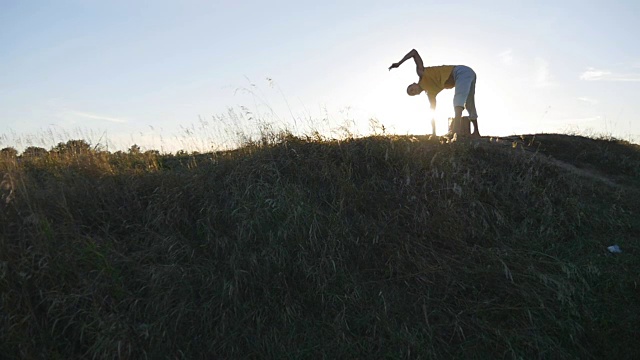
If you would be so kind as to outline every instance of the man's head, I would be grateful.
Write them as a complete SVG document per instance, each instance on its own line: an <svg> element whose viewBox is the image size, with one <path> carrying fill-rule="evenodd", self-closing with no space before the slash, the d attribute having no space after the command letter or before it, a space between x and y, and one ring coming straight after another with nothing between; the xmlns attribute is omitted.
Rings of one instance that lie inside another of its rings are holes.
<svg viewBox="0 0 640 360"><path fill-rule="evenodd" d="M421 87L416 83L411 83L407 88L407 94L411 96L414 96L419 94L423 91Z"/></svg>

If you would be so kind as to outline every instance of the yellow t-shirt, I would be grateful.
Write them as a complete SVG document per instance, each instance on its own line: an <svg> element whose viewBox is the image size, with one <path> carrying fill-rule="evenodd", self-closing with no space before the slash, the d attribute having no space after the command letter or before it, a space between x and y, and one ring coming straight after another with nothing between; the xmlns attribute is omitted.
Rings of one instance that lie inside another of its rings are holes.
<svg viewBox="0 0 640 360"><path fill-rule="evenodd" d="M445 88L445 84L451 75L454 65L440 65L442 66L425 67L423 74L419 82L419 86L424 90L425 90L430 98L435 98L436 95Z"/></svg>

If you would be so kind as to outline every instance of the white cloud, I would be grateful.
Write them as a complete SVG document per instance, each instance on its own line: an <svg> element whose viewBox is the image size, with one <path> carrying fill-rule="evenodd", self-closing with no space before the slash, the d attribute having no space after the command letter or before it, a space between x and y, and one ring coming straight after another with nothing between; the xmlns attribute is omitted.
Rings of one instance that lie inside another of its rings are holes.
<svg viewBox="0 0 640 360"><path fill-rule="evenodd" d="M126 123L127 119L101 115L97 114L90 113L78 111L68 111L67 114L71 115L90 119L97 120L107 121L117 123Z"/></svg>
<svg viewBox="0 0 640 360"><path fill-rule="evenodd" d="M577 100L587 103L591 105L594 105L598 103L598 100L587 97L578 97Z"/></svg>
<svg viewBox="0 0 640 360"><path fill-rule="evenodd" d="M609 81L632 82L640 82L640 73L615 73L611 71L607 70L597 69L590 67L581 74L579 78L582 80L591 81Z"/></svg>
<svg viewBox="0 0 640 360"><path fill-rule="evenodd" d="M508 49L498 54L498 57L502 63L506 65L510 65L513 64L514 59L513 57L513 53L512 49Z"/></svg>
<svg viewBox="0 0 640 360"><path fill-rule="evenodd" d="M581 80L602 80L603 78L611 75L611 72L607 70L600 70L593 68L589 68L581 74L580 77Z"/></svg>
<svg viewBox="0 0 640 360"><path fill-rule="evenodd" d="M535 77L534 82L537 87L548 87L554 85L550 70L548 61L542 58L538 57L534 61L535 71Z"/></svg>

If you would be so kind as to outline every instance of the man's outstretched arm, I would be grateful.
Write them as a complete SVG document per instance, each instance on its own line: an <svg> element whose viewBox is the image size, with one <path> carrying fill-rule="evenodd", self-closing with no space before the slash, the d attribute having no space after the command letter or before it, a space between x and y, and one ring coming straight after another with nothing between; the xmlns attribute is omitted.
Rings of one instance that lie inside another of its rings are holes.
<svg viewBox="0 0 640 360"><path fill-rule="evenodd" d="M393 68L397 68L408 59L413 58L415 62L416 66L416 71L419 77L421 77L424 71L424 67L423 62L420 56L417 51L418 50L413 49L403 57L401 61L392 64L389 68L390 71Z"/></svg>
<svg viewBox="0 0 640 360"><path fill-rule="evenodd" d="M434 111L435 113L437 103L436 101L436 97L430 94L426 94L428 95L429 102L430 104L430 108L433 114Z"/></svg>

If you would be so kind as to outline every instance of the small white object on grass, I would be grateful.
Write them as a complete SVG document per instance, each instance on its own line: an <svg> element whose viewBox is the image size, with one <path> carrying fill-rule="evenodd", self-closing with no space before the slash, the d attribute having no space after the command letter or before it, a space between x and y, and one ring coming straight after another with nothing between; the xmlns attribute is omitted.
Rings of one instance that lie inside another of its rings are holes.
<svg viewBox="0 0 640 360"><path fill-rule="evenodd" d="M618 245L613 245L606 248L612 253L622 253L622 251Z"/></svg>

